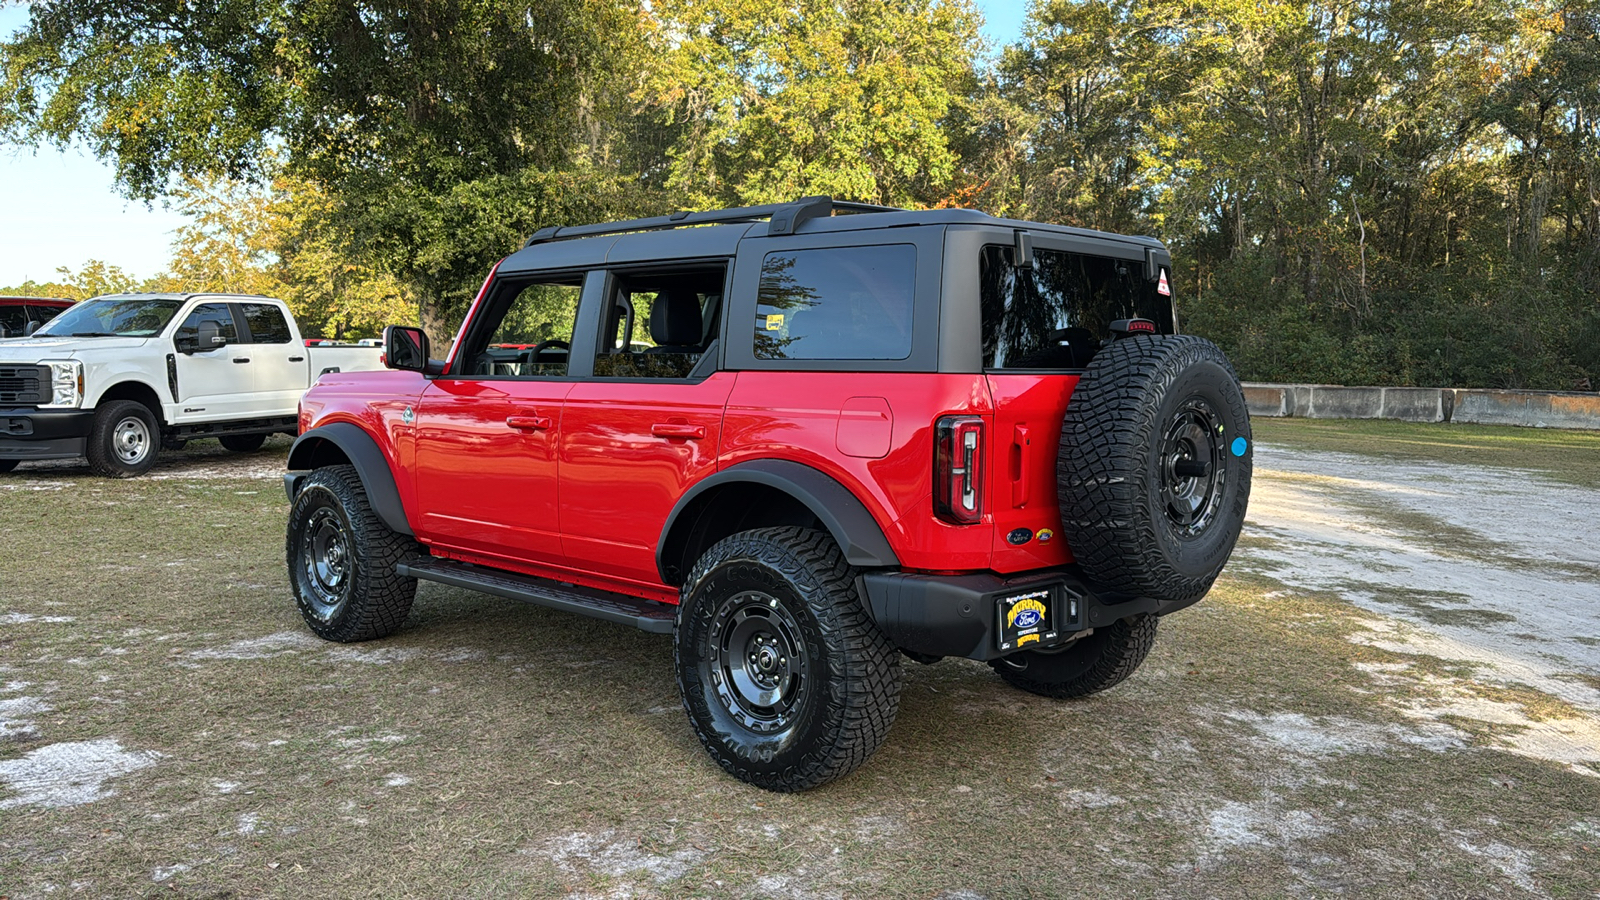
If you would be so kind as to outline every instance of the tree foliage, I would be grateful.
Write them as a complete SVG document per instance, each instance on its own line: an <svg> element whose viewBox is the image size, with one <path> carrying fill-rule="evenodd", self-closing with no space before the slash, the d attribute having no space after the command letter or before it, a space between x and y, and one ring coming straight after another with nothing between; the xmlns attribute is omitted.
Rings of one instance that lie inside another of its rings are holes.
<svg viewBox="0 0 1600 900"><path fill-rule="evenodd" d="M329 334L363 334L384 316L407 316L446 341L491 264L539 226L783 199L814 193L900 205L972 205L1000 214L1163 237L1176 253L1183 326L1221 341L1248 378L1283 380L1554 387L1600 383L1600 0L1033 0L1021 40L986 57L972 0L437 0L376 6L341 0L225 0L200 6L163 0L40 0L24 32L0 48L0 137L27 144L84 142L114 164L128 194L187 203L197 223L179 236L170 283L272 287Z"/></svg>

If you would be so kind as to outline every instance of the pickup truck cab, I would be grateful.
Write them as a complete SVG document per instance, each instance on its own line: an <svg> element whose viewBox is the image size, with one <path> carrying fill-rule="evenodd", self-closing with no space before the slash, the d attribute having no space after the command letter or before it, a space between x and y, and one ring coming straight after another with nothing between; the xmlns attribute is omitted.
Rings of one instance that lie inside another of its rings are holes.
<svg viewBox="0 0 1600 900"><path fill-rule="evenodd" d="M12 470L19 462L86 456L95 472L108 477L132 477L150 470L161 447L175 448L192 438L216 437L230 450L246 452L259 448L268 434L296 434L299 398L322 373L381 368L379 349L353 346L307 347L291 312L281 300L257 296L221 294L143 293L102 296L78 303L27 336L0 340L0 473Z"/></svg>

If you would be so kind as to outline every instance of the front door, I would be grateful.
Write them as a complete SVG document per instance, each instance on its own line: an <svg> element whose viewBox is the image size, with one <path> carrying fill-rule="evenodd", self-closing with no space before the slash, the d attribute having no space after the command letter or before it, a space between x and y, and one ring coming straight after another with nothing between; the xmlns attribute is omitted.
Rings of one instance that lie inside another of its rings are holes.
<svg viewBox="0 0 1600 900"><path fill-rule="evenodd" d="M203 335L211 342L213 326L219 343L212 342L191 352L175 353L178 411L177 421L184 423L220 421L250 416L253 412L255 387L250 345L241 344L230 303L203 303L193 309L174 335L178 347L189 346Z"/></svg>
<svg viewBox="0 0 1600 900"><path fill-rule="evenodd" d="M432 381L415 409L417 444L415 472L420 515L419 537L433 544L480 556L539 566L559 566L563 562L558 495L558 443L563 427L563 402L573 383L567 362L582 289L582 274L564 278L521 279L503 276L491 288L448 373Z"/></svg>

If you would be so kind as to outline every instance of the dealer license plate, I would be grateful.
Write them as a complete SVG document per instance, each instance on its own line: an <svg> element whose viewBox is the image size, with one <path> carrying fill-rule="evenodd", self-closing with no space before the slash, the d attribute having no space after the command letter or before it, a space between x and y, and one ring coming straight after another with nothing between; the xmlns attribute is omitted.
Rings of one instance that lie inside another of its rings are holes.
<svg viewBox="0 0 1600 900"><path fill-rule="evenodd" d="M1056 616L1054 590L1044 588L1001 597L996 600L998 648L1003 651L1026 648L1033 645L1043 646L1053 643L1059 634Z"/></svg>

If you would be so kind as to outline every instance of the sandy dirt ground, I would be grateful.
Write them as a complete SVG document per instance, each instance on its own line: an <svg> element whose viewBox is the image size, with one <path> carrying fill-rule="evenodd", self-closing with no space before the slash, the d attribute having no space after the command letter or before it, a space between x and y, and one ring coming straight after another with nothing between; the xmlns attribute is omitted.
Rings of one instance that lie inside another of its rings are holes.
<svg viewBox="0 0 1600 900"><path fill-rule="evenodd" d="M1245 541L1233 562L1297 588L1326 592L1396 621L1362 638L1376 646L1453 661L1472 667L1477 678L1529 686L1582 709L1587 723L1560 732L1473 698L1416 712L1440 715L1468 713L1530 729L1514 742L1531 755L1572 764L1600 776L1600 543L1593 539L1593 524L1600 511L1600 491L1564 483L1532 471L1403 461L1259 445Z"/></svg>

